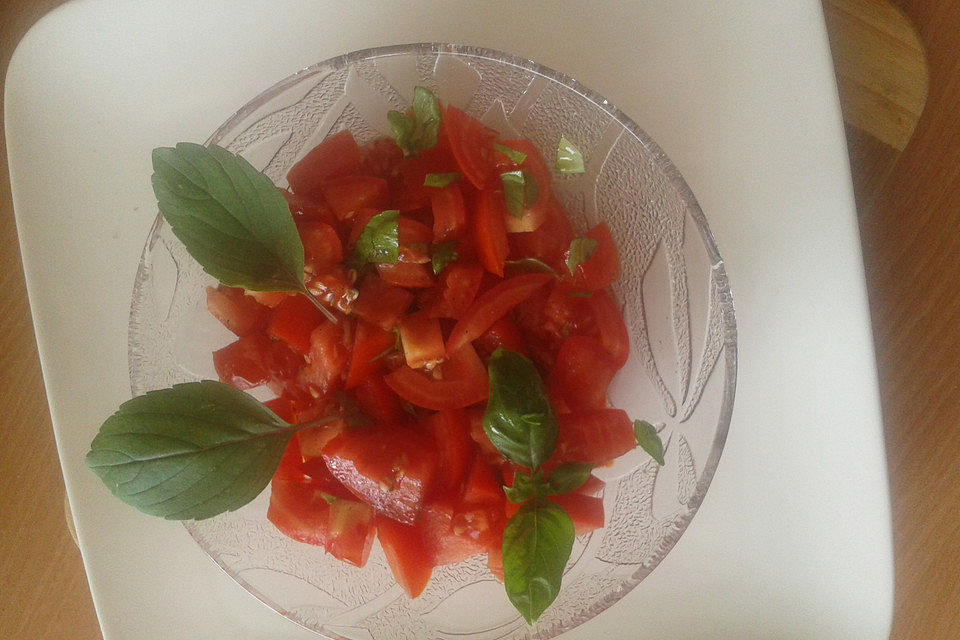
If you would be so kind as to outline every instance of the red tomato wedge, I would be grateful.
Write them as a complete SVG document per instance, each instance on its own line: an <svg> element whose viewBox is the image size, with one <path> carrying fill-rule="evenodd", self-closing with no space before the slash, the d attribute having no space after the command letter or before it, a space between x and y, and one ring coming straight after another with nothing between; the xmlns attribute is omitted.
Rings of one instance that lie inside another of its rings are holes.
<svg viewBox="0 0 960 640"><path fill-rule="evenodd" d="M405 366L398 368L385 377L387 384L402 398L413 405L431 410L459 409L481 401L487 398L489 392L487 371L471 345L467 343L457 350L449 353L448 360L441 368L444 378L434 379Z"/></svg>
<svg viewBox="0 0 960 640"><path fill-rule="evenodd" d="M464 233L466 225L466 209L461 188L456 182L440 189L435 189L430 198L431 208L433 216L433 230L434 242L442 242L456 239Z"/></svg>
<svg viewBox="0 0 960 640"><path fill-rule="evenodd" d="M355 387L368 376L380 371L383 364L382 359L388 350L392 349L396 341L396 335L391 331L387 331L377 326L361 320L357 324L349 369L344 386L348 390Z"/></svg>
<svg viewBox="0 0 960 640"><path fill-rule="evenodd" d="M266 326L270 313L269 308L259 303L254 299L244 294L242 289L221 286L215 288L207 286L206 293L207 308L225 327L238 336L246 335L260 331Z"/></svg>
<svg viewBox="0 0 960 640"><path fill-rule="evenodd" d="M492 173L491 155L492 151L491 143L494 136L483 124L455 107L448 105L443 115L443 122L453 155L461 171L476 188L482 189L488 181Z"/></svg>
<svg viewBox="0 0 960 640"><path fill-rule="evenodd" d="M439 320L423 312L419 312L405 316L399 321L398 328L402 347L407 366L414 369L435 365L444 359L446 354Z"/></svg>
<svg viewBox="0 0 960 640"><path fill-rule="evenodd" d="M266 330L268 336L282 341L300 353L307 355L310 351L310 336L314 329L327 321L324 315L305 297L301 295L287 297L273 311Z"/></svg>
<svg viewBox="0 0 960 640"><path fill-rule="evenodd" d="M320 191L324 199L339 220L349 219L355 211L365 208L380 209L386 204L389 190L387 181L381 178L366 176L350 175L325 181L320 185Z"/></svg>
<svg viewBox="0 0 960 640"><path fill-rule="evenodd" d="M392 520L383 516L377 516L377 533L389 566L394 577L410 598L415 598L420 595L428 583L434 566L432 557L424 551L426 545L420 528Z"/></svg>
<svg viewBox="0 0 960 640"><path fill-rule="evenodd" d="M358 317L387 331L391 331L398 319L413 302L414 296L403 288L388 283L371 273L364 277L360 284L358 296L353 305L352 310Z"/></svg>
<svg viewBox="0 0 960 640"><path fill-rule="evenodd" d="M599 290L594 292L591 302L591 309L594 317L598 340L606 351L612 356L614 363L618 369L623 367L629 356L630 347L629 342L629 335L622 314L611 296L605 290Z"/></svg>
<svg viewBox="0 0 960 640"><path fill-rule="evenodd" d="M547 465L553 467L568 462L584 462L596 464L604 464L632 450L636 445L632 422L623 410L609 408L601 408L578 411L559 415L559 426L557 442L554 454Z"/></svg>
<svg viewBox="0 0 960 640"><path fill-rule="evenodd" d="M482 294L464 314L453 328L446 344L448 354L454 352L467 343L479 337L511 309L524 300L540 287L553 279L553 275L541 273L530 273L518 275L503 281Z"/></svg>
<svg viewBox="0 0 960 640"><path fill-rule="evenodd" d="M331 269L343 261L344 257L340 239L335 229L330 225L321 221L310 221L302 224L299 229L301 240L304 247L306 267L313 273L319 273Z"/></svg>
<svg viewBox="0 0 960 640"><path fill-rule="evenodd" d="M377 426L345 430L325 446L323 458L332 474L356 496L385 516L412 525L420 512L425 497L431 489L436 471L436 455L430 442L415 432L397 427Z"/></svg>
<svg viewBox="0 0 960 640"><path fill-rule="evenodd" d="M436 445L439 458L436 488L438 493L447 497L456 497L460 495L463 483L473 459L475 446L470 436L470 425L462 410L443 410L428 417L421 424L421 429L432 437Z"/></svg>
<svg viewBox="0 0 960 640"><path fill-rule="evenodd" d="M551 393L554 398L562 398L564 404L572 410L598 408L605 406L607 389L618 369L617 363L596 339L584 336L571 336L562 343L556 357L556 361L548 379Z"/></svg>
<svg viewBox="0 0 960 640"><path fill-rule="evenodd" d="M505 217L508 216L502 188L496 182L492 182L481 190L473 218L473 227L474 241L478 257L482 265L490 272L502 277L504 273L504 266L509 250Z"/></svg>
<svg viewBox="0 0 960 640"><path fill-rule="evenodd" d="M326 139L293 166L286 176L291 189L295 194L309 196L318 194L322 182L328 179L357 173L361 163L361 152L351 133L347 131L342 131Z"/></svg>

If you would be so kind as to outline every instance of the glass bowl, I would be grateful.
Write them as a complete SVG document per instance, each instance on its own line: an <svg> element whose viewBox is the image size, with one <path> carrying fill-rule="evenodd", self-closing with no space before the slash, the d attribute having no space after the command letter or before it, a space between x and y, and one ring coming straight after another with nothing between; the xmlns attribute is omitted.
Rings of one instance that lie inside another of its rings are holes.
<svg viewBox="0 0 960 640"><path fill-rule="evenodd" d="M607 223L619 247L622 273L612 289L622 307L631 342L631 357L610 387L609 403L656 425L665 446L666 466L660 467L639 449L594 473L607 482L603 498L607 521L605 528L577 538L559 596L534 627L528 627L511 606L501 584L492 579L483 556L438 568L422 596L411 601L395 582L377 545L363 570L344 564L315 547L286 539L265 519L269 491L239 511L184 525L197 542L237 583L285 617L326 637L355 639L444 638L473 639L553 637L603 612L645 578L677 543L702 501L717 466L729 425L736 378L736 331L732 299L723 264L705 218L687 184L662 151L635 123L597 94L568 77L530 61L482 48L442 44L413 44L358 51L311 66L287 78L250 101L208 139L242 155L281 187L292 164L327 136L348 128L361 144L390 133L385 113L408 108L414 85L427 86L443 101L460 107L506 137L528 137L549 160L562 133L582 151L587 171L581 175L553 175L555 193L581 231L601 220ZM204 288L212 283L158 215L144 248L135 284L129 326L129 367L134 395L180 382L216 377L210 353L233 339L206 310Z"/></svg>

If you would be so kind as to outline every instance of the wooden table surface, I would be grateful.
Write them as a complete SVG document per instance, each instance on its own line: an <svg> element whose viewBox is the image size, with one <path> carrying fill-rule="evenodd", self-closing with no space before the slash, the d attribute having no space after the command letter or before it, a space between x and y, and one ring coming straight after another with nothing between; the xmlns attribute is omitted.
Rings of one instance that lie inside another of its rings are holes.
<svg viewBox="0 0 960 640"><path fill-rule="evenodd" d="M893 640L945 640L958 637L960 626L960 117L960 4L954 0L894 0L894 4L911 20L926 51L930 81L926 107L903 151L849 126L848 132L877 355L892 497L896 574ZM11 202L5 141L0 152L0 406L3 419L0 461L0 636L12 638L101 638L79 554L64 522L62 479L47 408L22 273ZM0 70L5 71L15 45L33 23L63 0L4 0L0 5Z"/></svg>

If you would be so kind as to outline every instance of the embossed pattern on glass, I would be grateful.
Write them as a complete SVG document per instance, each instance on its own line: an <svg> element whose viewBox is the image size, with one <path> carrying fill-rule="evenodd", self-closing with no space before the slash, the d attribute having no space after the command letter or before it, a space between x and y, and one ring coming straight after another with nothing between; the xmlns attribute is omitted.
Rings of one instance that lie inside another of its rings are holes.
<svg viewBox="0 0 960 640"><path fill-rule="evenodd" d="M660 467L639 449L595 473L608 482L603 497L608 523L604 529L577 539L558 598L533 629L524 624L480 557L437 569L422 596L411 601L396 584L378 547L363 570L342 563L317 548L286 539L265 519L268 491L239 511L185 526L201 547L235 580L278 613L326 637L351 640L551 638L601 613L643 580L675 545L699 507L715 471L729 426L736 377L736 332L732 298L723 265L704 216L686 183L655 143L627 117L596 94L567 77L529 61L492 51L455 45L418 44L355 52L307 68L261 94L218 129L209 140L243 155L282 187L287 170L306 152L330 134L349 128L361 144L389 132L385 112L408 107L414 85L424 85L507 137L527 136L551 163L561 133L581 149L587 171L581 175L553 175L555 191L581 231L601 219L609 225L621 253L621 275L613 290L623 309L631 340L631 358L611 387L610 403L655 424L664 443L666 466ZM206 311L204 289L211 282L159 217L144 248L134 290L129 327L129 367L133 394L192 380L215 377L210 353L233 339Z"/></svg>

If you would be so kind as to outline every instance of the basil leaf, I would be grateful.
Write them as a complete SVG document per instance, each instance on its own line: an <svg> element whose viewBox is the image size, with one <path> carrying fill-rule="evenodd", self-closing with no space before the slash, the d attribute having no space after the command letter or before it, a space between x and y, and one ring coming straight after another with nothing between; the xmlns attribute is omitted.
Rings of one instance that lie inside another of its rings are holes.
<svg viewBox="0 0 960 640"><path fill-rule="evenodd" d="M454 262L459 258L458 254L455 249L457 243L452 241L437 244L433 246L431 261L432 269L435 275L438 275L445 267Z"/></svg>
<svg viewBox="0 0 960 640"><path fill-rule="evenodd" d="M504 531L502 548L503 554L504 584L508 598L528 624L533 624L555 599L559 592L564 569L571 553L575 536L573 522L565 510L556 504L543 500L535 500L522 505L507 523Z"/></svg>
<svg viewBox="0 0 960 640"><path fill-rule="evenodd" d="M514 163L518 165L522 164L526 158L526 154L505 145L496 143L491 146L494 150L504 155Z"/></svg>
<svg viewBox="0 0 960 640"><path fill-rule="evenodd" d="M443 188L462 178L461 174L454 172L452 173L426 173L423 186L430 187Z"/></svg>
<svg viewBox="0 0 960 640"><path fill-rule="evenodd" d="M86 464L118 498L145 513L170 519L204 519L239 508L253 499L266 487L278 466L285 447L296 430L250 396L225 384L209 381L175 385L169 389L153 391L125 402L101 427L86 458Z"/></svg>
<svg viewBox="0 0 960 640"><path fill-rule="evenodd" d="M260 291L306 292L303 280L304 250L285 199L272 182L241 157L217 146L206 147L191 143L179 143L173 148L155 148L152 153L153 174L152 183L160 211L174 232L205 271L225 285Z"/></svg>
<svg viewBox="0 0 960 640"><path fill-rule="evenodd" d="M665 463L663 456L664 450L662 442L654 426L647 421L636 420L634 423L634 431L637 444L646 452L662 467Z"/></svg>
<svg viewBox="0 0 960 640"><path fill-rule="evenodd" d="M522 466L535 470L553 454L557 438L558 422L537 369L529 359L518 353L498 348L491 356L488 363L489 397L482 421L485 433L500 453L510 460Z"/></svg>
<svg viewBox="0 0 960 640"><path fill-rule="evenodd" d="M572 275L578 266L590 260L597 248L598 244L598 240L588 237L579 237L572 240L570 244L567 260L567 267Z"/></svg>
<svg viewBox="0 0 960 640"><path fill-rule="evenodd" d="M537 493L538 486L542 479L542 472L537 471L532 475L521 472L515 473L512 487L508 487L504 486L504 492L508 500L515 504L520 504L534 497Z"/></svg>
<svg viewBox="0 0 960 640"><path fill-rule="evenodd" d="M360 234L355 244L351 261L354 267L358 269L369 263L381 263L396 264L399 259L398 225L399 215L399 210L389 210L373 216Z"/></svg>
<svg viewBox="0 0 960 640"><path fill-rule="evenodd" d="M585 172L584 161L581 152L568 140L563 136L561 136L557 146L556 163L557 170L562 174L581 174Z"/></svg>
<svg viewBox="0 0 960 640"><path fill-rule="evenodd" d="M512 216L518 218L522 218L524 206L524 195L525 191L524 186L525 181L523 173L517 169L517 171L505 172L500 175L503 187L507 213Z"/></svg>
<svg viewBox="0 0 960 640"><path fill-rule="evenodd" d="M566 463L554 469L550 474L544 488L545 495L559 495L569 493L581 487L589 478L594 465L590 463Z"/></svg>
<svg viewBox="0 0 960 640"><path fill-rule="evenodd" d="M390 111L387 115L388 121L395 136L397 145L408 155L415 155L418 151L431 148L436 145L441 116L439 103L430 91L417 85L414 89L413 103L409 115L396 111Z"/></svg>
<svg viewBox="0 0 960 640"><path fill-rule="evenodd" d="M516 260L509 260L505 262L505 269L522 272L531 272L548 273L553 275L557 275L554 269L542 261L535 258L527 258Z"/></svg>

